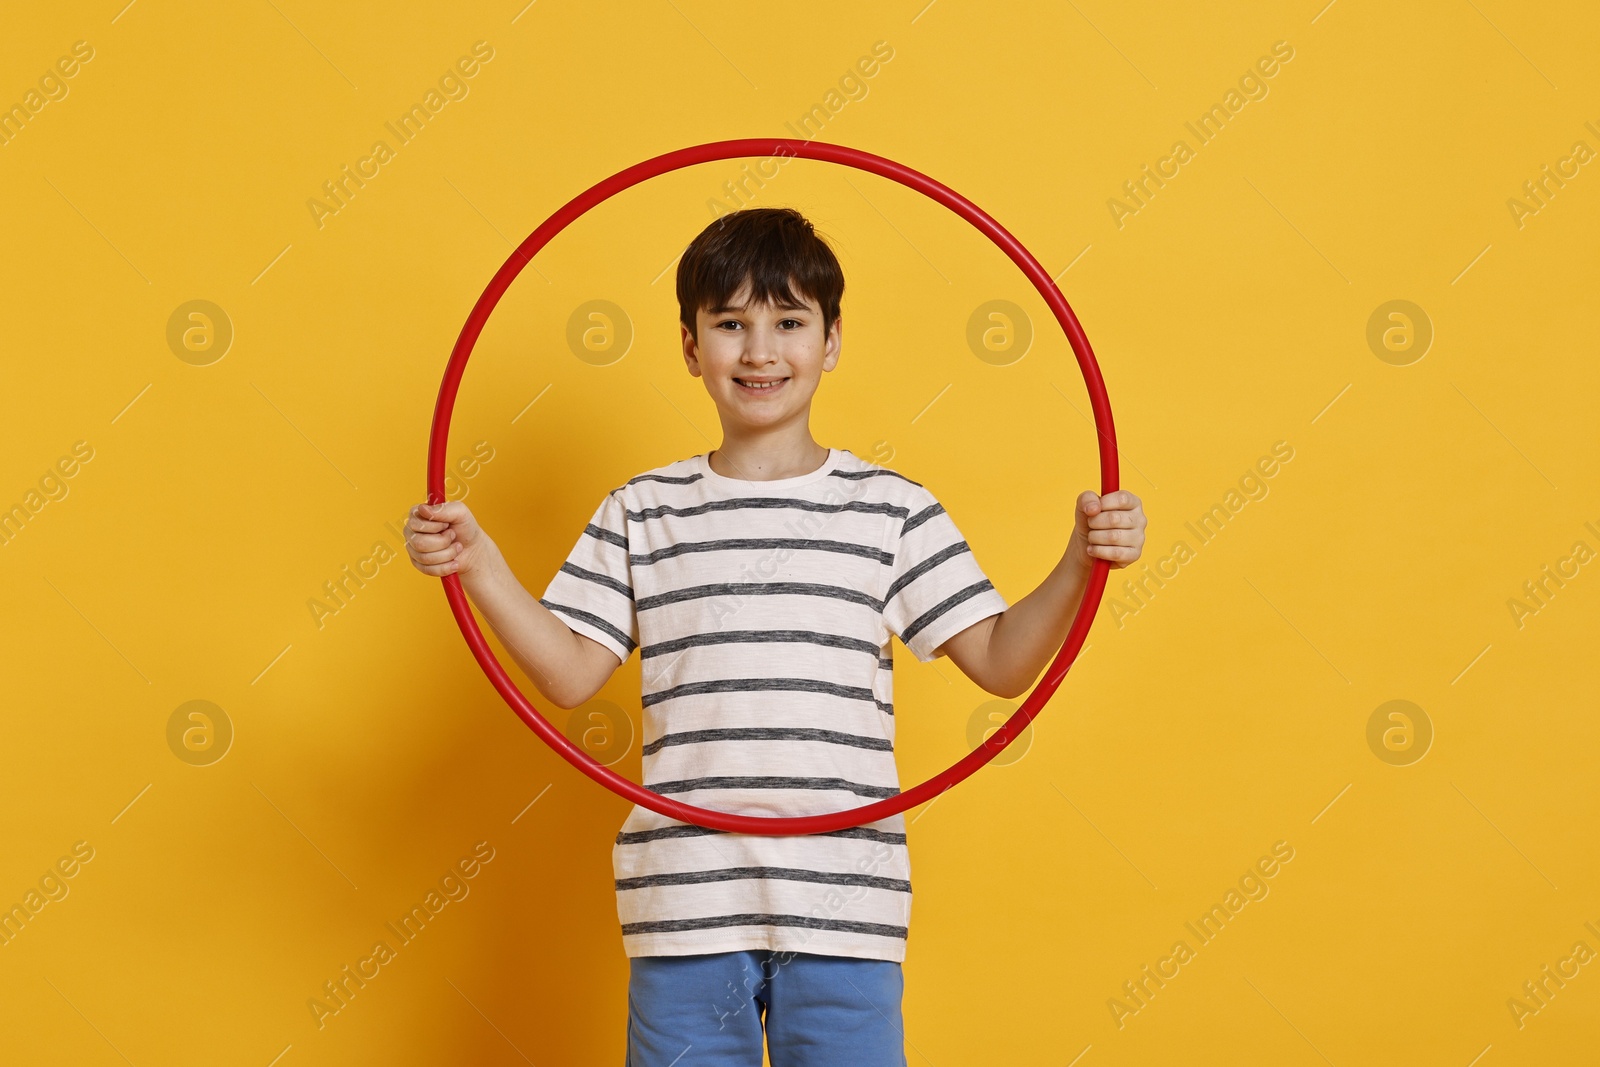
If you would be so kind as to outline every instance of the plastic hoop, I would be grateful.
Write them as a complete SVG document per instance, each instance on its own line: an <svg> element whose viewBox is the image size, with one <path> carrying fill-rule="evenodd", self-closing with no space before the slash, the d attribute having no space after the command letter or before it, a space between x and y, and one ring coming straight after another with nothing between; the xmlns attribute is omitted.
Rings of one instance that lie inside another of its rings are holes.
<svg viewBox="0 0 1600 1067"><path fill-rule="evenodd" d="M457 339L442 382L432 422L427 471L428 501L442 504L449 425L461 378L471 352L494 307L518 274L551 239L597 204L647 179L700 163L740 157L804 158L843 165L888 178L922 193L966 219L1013 260L1041 294L1071 343L1089 392L1099 443L1102 496L1118 488L1117 452L1111 410L1099 369L1080 323L1048 273L1010 233L973 203L934 179L884 157L838 145L793 139L749 138L711 142L658 155L613 174L567 202L532 232L501 265L472 309ZM960 783L1005 748L1033 721L1065 676L1080 650L1100 602L1109 570L1109 561L1096 559L1081 604L1066 639L1050 667L1017 711L983 743L943 772L910 789L864 805L823 814L789 817L750 816L712 810L669 799L606 768L555 729L520 692L490 651L455 573L441 578L452 613L482 670L513 711L550 747L580 771L623 798L670 818L721 831L774 836L823 833L858 826L902 812Z"/></svg>

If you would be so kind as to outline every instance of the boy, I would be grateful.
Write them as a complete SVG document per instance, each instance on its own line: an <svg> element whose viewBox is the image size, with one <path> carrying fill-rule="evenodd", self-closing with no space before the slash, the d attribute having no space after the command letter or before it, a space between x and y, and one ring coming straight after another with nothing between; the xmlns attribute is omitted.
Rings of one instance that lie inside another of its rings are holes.
<svg viewBox="0 0 1600 1067"><path fill-rule="evenodd" d="M840 359L843 276L836 257L799 211L755 207L713 221L685 250L677 275L683 353L689 373L703 379L723 425L719 448L646 471L607 493L568 558L537 601L521 585L462 502L416 507L408 521L408 550L417 569L436 577L455 572L474 604L550 703L567 710L587 702L637 647L641 657L643 785L700 807L772 817L836 811L896 793L891 632L924 663L944 654L985 691L1009 699L1024 694L1065 639L1095 558L1123 568L1141 554L1145 521L1138 498L1126 491L1080 494L1069 548L1040 588L1011 607L988 580L951 518L922 484L811 438L808 415L821 376ZM764 1034L773 1067L904 1064L900 975L911 904L904 816L822 835L729 835L673 820L635 805L613 847L618 910L630 963L628 1067L760 1067Z"/></svg>

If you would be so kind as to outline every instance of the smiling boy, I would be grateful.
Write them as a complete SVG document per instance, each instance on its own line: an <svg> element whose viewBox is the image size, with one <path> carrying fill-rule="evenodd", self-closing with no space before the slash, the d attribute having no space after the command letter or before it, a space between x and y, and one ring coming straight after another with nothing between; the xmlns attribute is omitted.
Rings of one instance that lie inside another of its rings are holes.
<svg viewBox="0 0 1600 1067"><path fill-rule="evenodd" d="M1137 496L1081 493L1066 550L1043 584L1012 606L990 583L951 517L922 483L812 438L809 412L822 375L836 368L841 352L843 276L836 257L799 211L758 207L719 217L684 250L677 280L683 358L716 405L724 439L716 449L647 470L607 493L541 599L529 595L462 502L417 506L408 522L408 550L417 568L430 576L457 573L470 599L549 701L568 710L589 701L636 648L641 656L642 781L655 792L711 809L766 817L839 811L900 792L894 760L893 636L924 662L946 654L972 681L996 697L1024 694L1065 639L1096 558L1122 568L1140 556L1146 522ZM770 836L709 831L634 805L612 849L619 916L629 962L629 1067L760 1065L763 1037L774 1065L904 1065L901 1001L910 904L910 868L903 815L825 834Z"/></svg>

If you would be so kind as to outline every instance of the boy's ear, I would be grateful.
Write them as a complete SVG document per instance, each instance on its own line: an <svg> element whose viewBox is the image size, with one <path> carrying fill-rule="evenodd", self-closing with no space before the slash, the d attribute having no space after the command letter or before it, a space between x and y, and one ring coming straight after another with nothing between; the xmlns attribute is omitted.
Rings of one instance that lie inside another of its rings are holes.
<svg viewBox="0 0 1600 1067"><path fill-rule="evenodd" d="M702 376L698 361L697 344L688 326L680 322L681 342L687 369L692 375L697 377Z"/></svg>

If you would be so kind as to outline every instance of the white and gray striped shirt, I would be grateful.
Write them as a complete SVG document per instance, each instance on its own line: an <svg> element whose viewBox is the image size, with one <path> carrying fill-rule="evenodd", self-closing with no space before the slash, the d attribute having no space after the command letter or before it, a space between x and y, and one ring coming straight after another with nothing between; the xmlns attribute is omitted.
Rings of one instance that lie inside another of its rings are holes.
<svg viewBox="0 0 1600 1067"><path fill-rule="evenodd" d="M747 482L717 474L704 453L647 471L608 493L539 601L576 631L610 648L623 660L640 650L643 785L658 793L713 810L765 816L793 816L849 809L900 792L894 752L891 632L924 662L952 635L1008 607L943 507L923 485L841 449L813 473L783 479ZM634 805L612 849L618 910L628 957L764 949L904 961L911 899L904 815L822 835L762 836L706 830Z"/></svg>

